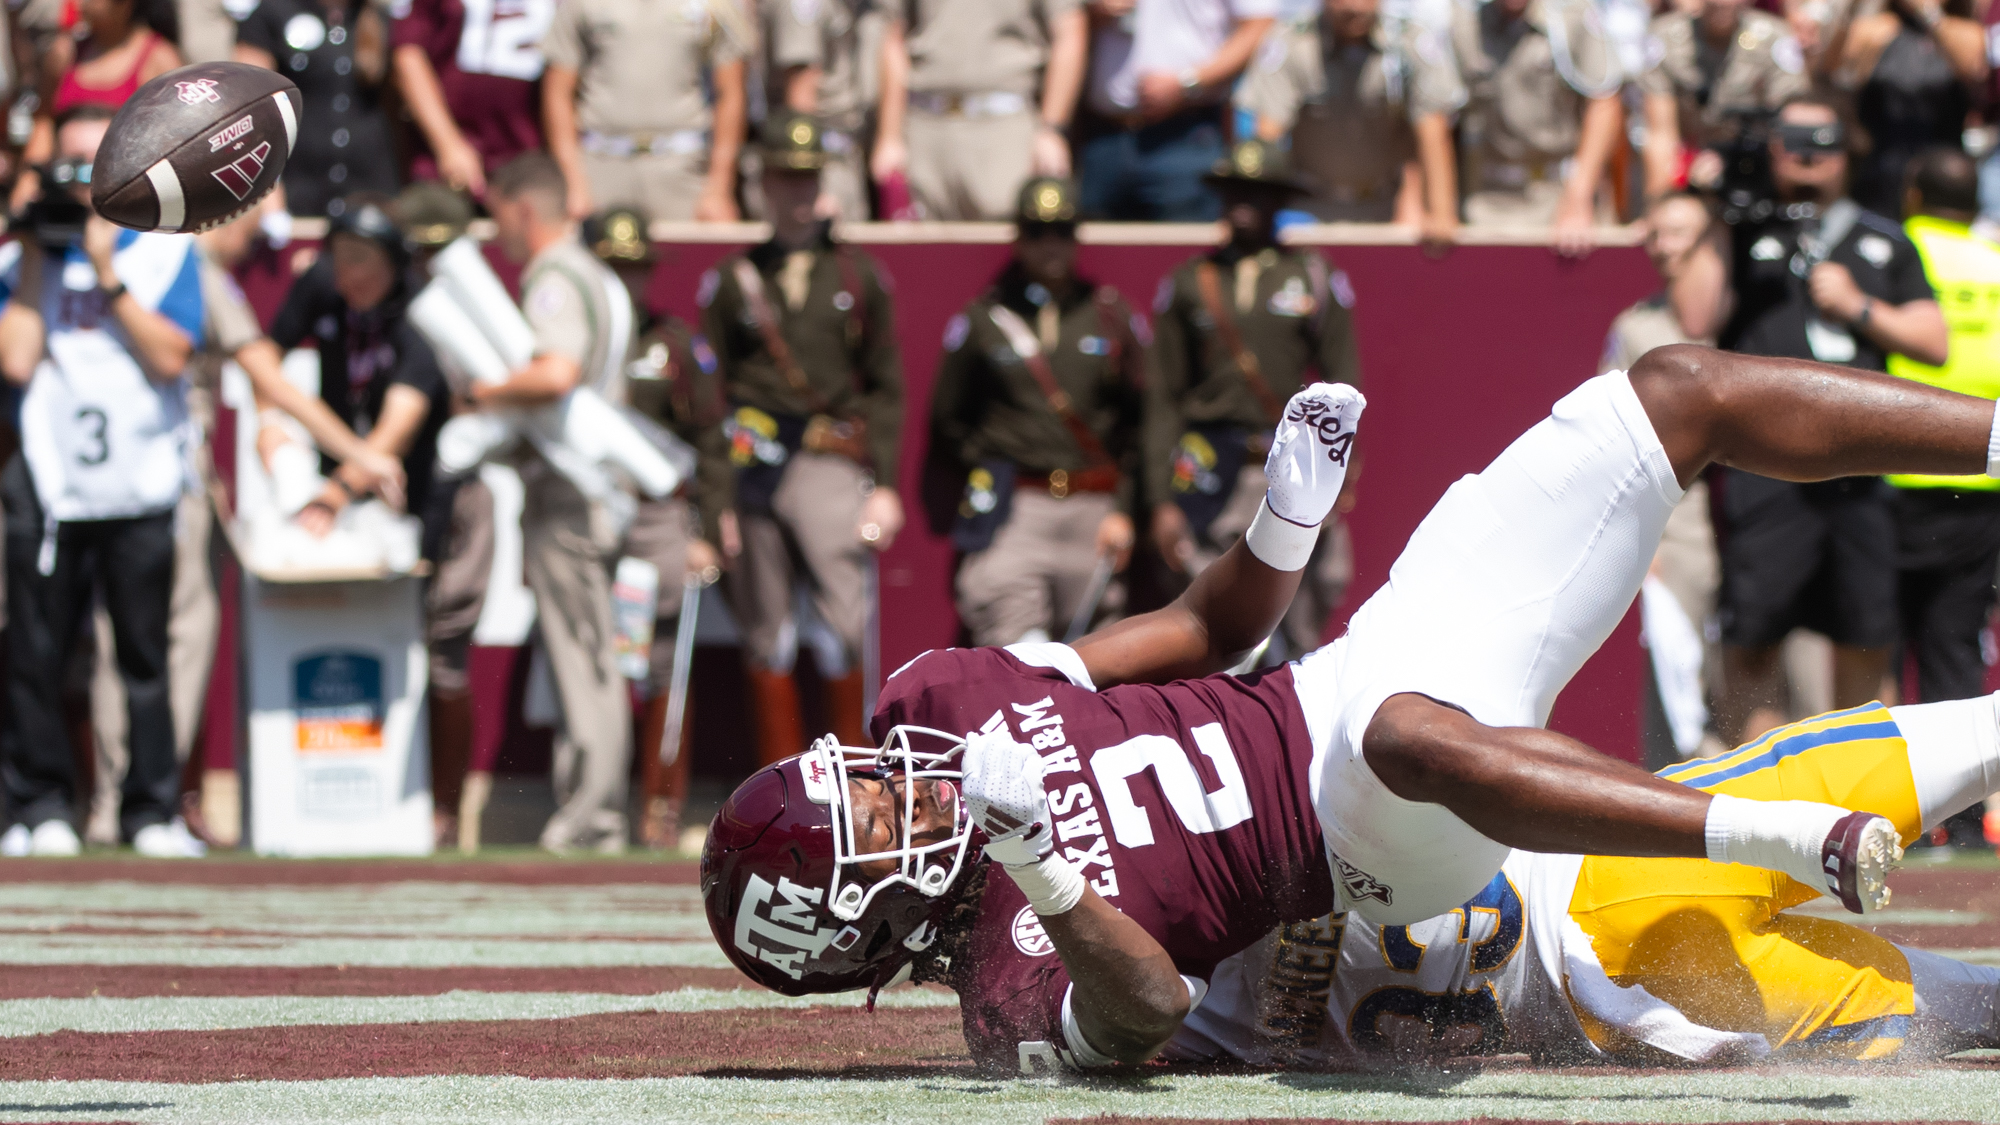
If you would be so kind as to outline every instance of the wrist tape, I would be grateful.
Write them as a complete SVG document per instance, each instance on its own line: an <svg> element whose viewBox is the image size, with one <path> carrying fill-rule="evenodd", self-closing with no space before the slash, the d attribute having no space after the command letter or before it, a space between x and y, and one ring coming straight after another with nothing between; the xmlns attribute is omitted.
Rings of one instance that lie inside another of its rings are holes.
<svg viewBox="0 0 2000 1125"><path fill-rule="evenodd" d="M1302 526L1276 514L1270 507L1268 497L1262 501L1252 523L1243 537L1247 547L1259 559L1276 570L1289 572L1303 570L1320 536L1320 526Z"/></svg>
<svg viewBox="0 0 2000 1125"><path fill-rule="evenodd" d="M1039 917L1070 912L1080 901L1086 888L1086 880L1077 868L1059 855L1052 854L1031 865L1007 866L1003 868L1019 887Z"/></svg>
<svg viewBox="0 0 2000 1125"><path fill-rule="evenodd" d="M1992 477L2000 477L2000 404L1996 404L1995 417L1989 436L1986 474Z"/></svg>

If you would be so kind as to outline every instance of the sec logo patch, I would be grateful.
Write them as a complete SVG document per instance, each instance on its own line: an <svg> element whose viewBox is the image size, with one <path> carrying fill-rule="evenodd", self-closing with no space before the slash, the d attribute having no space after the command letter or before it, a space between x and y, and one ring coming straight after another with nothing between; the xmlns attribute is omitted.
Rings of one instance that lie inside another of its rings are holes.
<svg viewBox="0 0 2000 1125"><path fill-rule="evenodd" d="M1030 957L1040 957L1052 954L1055 948L1031 906L1024 906L1016 915L1012 924L1012 938L1018 949Z"/></svg>

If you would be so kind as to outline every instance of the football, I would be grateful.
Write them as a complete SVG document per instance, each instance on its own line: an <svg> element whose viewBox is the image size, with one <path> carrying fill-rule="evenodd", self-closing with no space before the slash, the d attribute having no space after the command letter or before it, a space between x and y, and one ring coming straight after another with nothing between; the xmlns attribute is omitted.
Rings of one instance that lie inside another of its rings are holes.
<svg viewBox="0 0 2000 1125"><path fill-rule="evenodd" d="M301 96L295 84L277 73L240 62L211 62L182 67L147 82L116 112L93 164L91 194L96 211L115 223L135 230L172 232L205 230L242 214L276 186L297 136Z"/></svg>

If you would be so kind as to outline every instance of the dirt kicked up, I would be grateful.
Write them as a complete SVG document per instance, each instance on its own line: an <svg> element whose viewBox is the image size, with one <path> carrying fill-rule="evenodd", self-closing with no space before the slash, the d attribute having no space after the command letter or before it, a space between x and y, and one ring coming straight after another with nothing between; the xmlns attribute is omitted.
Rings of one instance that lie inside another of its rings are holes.
<svg viewBox="0 0 2000 1125"><path fill-rule="evenodd" d="M178 864L89 857L79 861L0 861L0 1121L270 1122L411 1121L849 1121L978 1119L983 1124L1148 1125L1196 1121L2000 1121L2000 1062L1974 1056L1941 1064L1660 1071L1613 1068L1539 1069L1508 1058L1382 1076L1148 1071L1103 1079L1023 1079L976 1074L965 1056L954 998L938 989L894 989L872 1015L853 997L792 1000L750 987L713 949L688 864L629 861L302 863L232 859ZM2000 865L1922 867L1899 876L1896 906L1878 924L1897 939L2000 962Z"/></svg>

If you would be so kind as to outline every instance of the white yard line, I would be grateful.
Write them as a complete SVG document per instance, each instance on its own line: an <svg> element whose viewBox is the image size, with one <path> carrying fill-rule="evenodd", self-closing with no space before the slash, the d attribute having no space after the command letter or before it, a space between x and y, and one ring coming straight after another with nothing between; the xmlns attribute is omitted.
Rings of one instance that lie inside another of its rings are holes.
<svg viewBox="0 0 2000 1125"><path fill-rule="evenodd" d="M793 998L762 990L692 988L641 996L595 993L456 991L437 995L373 997L176 997L36 999L0 1001L0 1037L37 1035L66 1030L84 1032L196 1031L303 1025L344 1025L486 1020L555 1019L611 1012L685 1013L750 1008L860 1007L862 995ZM883 993L878 1008L944 1007L957 1005L956 996L935 990L905 988Z"/></svg>
<svg viewBox="0 0 2000 1125"><path fill-rule="evenodd" d="M1416 1121L1486 1116L1629 1122L1706 1122L1798 1119L1961 1120L2000 1122L2000 1079L1977 1072L1939 1069L1885 1073L1863 1065L1844 1073L1821 1071L1793 1076L1728 1072L1616 1076L1589 1073L1359 1078L1335 1076L1176 1077L1094 1082L991 1080L960 1076L871 1080L745 1079L533 1080L490 1076L180 1085L152 1083L60 1082L0 1084L0 1112L52 1121L200 1122L209 1125L326 1125L330 1122L366 1121L390 1125L486 1125L491 1122L567 1125L580 1121L757 1122L839 1125L865 1121L977 1120L981 1125L1040 1125L1050 1117L1112 1113L1204 1117L1321 1116Z"/></svg>

